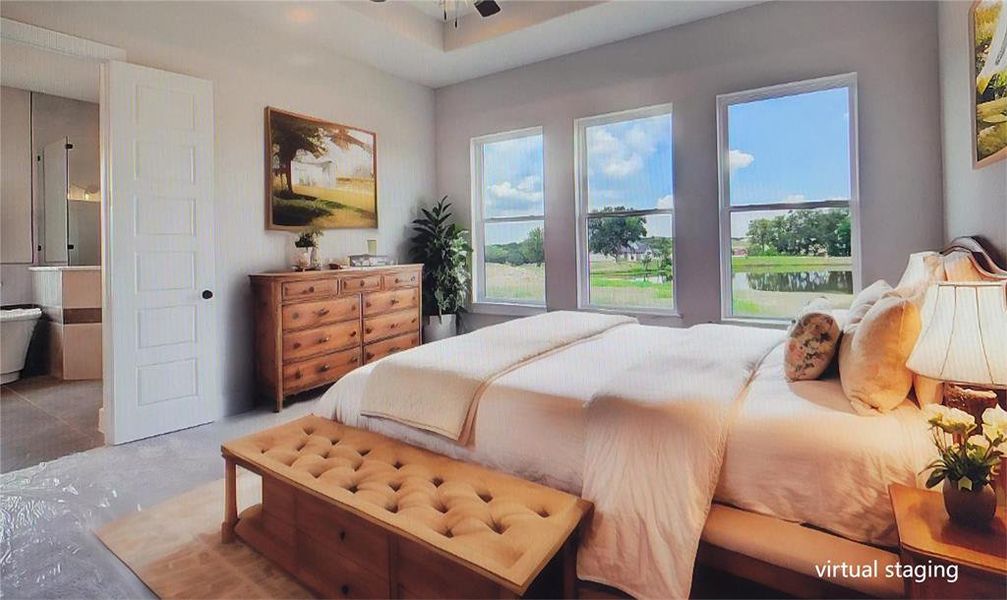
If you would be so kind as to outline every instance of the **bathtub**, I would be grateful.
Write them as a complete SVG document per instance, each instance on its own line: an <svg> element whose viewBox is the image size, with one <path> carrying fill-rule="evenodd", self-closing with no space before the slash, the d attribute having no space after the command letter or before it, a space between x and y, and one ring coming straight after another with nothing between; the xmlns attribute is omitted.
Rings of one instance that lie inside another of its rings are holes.
<svg viewBox="0 0 1007 600"><path fill-rule="evenodd" d="M0 369L2 373L0 377L0 383L5 384L15 381L20 378L20 373L24 366L27 352L36 324L42 313L39 308L23 308L19 309L0 309L0 327L2 342L0 350Z"/></svg>

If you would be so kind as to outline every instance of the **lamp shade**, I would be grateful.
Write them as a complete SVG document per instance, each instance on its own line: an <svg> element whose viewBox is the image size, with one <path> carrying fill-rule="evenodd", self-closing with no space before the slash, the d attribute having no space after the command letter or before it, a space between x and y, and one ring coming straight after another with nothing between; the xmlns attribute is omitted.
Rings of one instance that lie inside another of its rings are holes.
<svg viewBox="0 0 1007 600"><path fill-rule="evenodd" d="M1007 283L989 282L956 282L936 284L928 290L922 312L923 329L907 362L907 367L915 373L938 380L995 387L1007 386Z"/></svg>

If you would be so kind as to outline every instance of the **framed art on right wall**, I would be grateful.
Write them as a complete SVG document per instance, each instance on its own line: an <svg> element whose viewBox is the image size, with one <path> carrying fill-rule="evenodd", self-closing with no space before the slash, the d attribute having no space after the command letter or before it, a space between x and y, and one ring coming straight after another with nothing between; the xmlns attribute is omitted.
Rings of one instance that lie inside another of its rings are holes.
<svg viewBox="0 0 1007 600"><path fill-rule="evenodd" d="M975 112L972 122L974 143L973 166L979 168L1007 157L1007 0L977 0L972 5L969 16L969 26L970 58L972 79L971 96Z"/></svg>

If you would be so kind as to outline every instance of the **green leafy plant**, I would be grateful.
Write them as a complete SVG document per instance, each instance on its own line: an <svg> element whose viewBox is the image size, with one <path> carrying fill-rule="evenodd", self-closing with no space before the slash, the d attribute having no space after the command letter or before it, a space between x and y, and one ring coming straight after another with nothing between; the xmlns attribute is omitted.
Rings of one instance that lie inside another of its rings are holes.
<svg viewBox="0 0 1007 600"><path fill-rule="evenodd" d="M319 237L323 235L322 231L317 227L312 226L302 230L295 241L294 246L300 248L306 248L317 247Z"/></svg>
<svg viewBox="0 0 1007 600"><path fill-rule="evenodd" d="M971 435L977 428L974 418L965 411L940 405L928 405L926 409L934 441L940 457L925 468L932 471L926 482L928 488L935 487L946 479L958 488L964 490L979 491L996 477L1007 440L1007 412L998 407L987 409L983 414L982 435Z"/></svg>
<svg viewBox="0 0 1007 600"><path fill-rule="evenodd" d="M468 295L470 278L469 259L472 249L467 238L468 232L451 221L451 205L445 196L432 209L421 209L422 216L412 222L415 235L411 238L411 261L423 263L423 301L425 313L432 315L456 314L463 311Z"/></svg>

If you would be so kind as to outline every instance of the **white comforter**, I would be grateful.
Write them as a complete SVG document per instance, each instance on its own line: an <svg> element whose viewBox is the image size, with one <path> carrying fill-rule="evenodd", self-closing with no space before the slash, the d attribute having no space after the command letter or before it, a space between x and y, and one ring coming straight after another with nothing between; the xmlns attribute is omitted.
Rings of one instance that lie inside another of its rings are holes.
<svg viewBox="0 0 1007 600"><path fill-rule="evenodd" d="M594 396L587 407L583 496L594 503L594 516L578 554L578 572L582 578L616 586L640 598L688 598L698 547L720 473L728 431L739 400L761 360L782 339L779 331L703 324L689 329L653 332L623 340L642 356L629 368L616 373Z"/></svg>
<svg viewBox="0 0 1007 600"><path fill-rule="evenodd" d="M776 347L762 363L748 387L729 434L715 500L783 519L805 523L863 542L892 546L897 543L887 491L889 482L913 483L932 454L924 417L910 401L884 416L866 417L854 414L837 379L790 383L783 378L781 346ZM672 329L632 325L568 348L522 366L497 379L483 392L469 445L463 447L443 437L383 419L360 416L360 404L373 364L349 373L319 400L315 414L388 435L448 456L482 464L573 493L582 494L587 404L615 373L625 370L638 360L636 339L671 334Z"/></svg>

